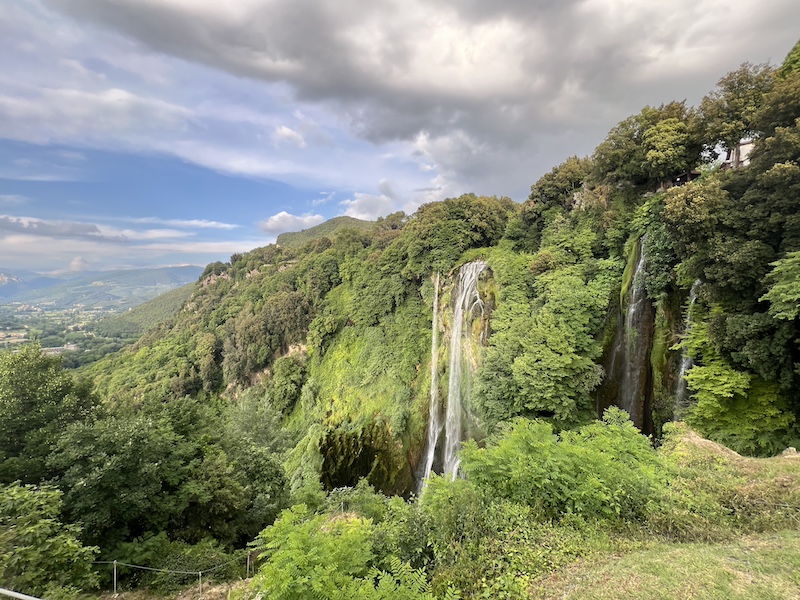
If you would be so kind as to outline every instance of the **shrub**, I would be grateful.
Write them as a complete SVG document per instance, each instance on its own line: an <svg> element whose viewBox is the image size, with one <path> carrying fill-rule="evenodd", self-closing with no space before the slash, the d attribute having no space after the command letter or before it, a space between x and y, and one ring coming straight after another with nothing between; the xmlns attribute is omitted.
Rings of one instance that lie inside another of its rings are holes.
<svg viewBox="0 0 800 600"><path fill-rule="evenodd" d="M642 520L647 513L653 498L663 486L663 470L659 459L647 438L636 429L623 411L612 407L605 414L602 422L594 422L575 431L566 431L556 435L550 425L541 421L517 420L485 449L479 449L473 441L465 444L462 454L463 467L467 476L486 496L505 499L531 506L540 519L557 520L567 515L576 515L589 520L600 519Z"/></svg>

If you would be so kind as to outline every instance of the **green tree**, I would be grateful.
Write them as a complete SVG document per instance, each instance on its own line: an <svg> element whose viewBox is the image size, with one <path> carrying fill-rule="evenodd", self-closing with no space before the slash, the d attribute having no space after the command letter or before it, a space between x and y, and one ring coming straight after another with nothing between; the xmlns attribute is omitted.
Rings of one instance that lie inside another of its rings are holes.
<svg viewBox="0 0 800 600"><path fill-rule="evenodd" d="M754 127L766 137L773 136L779 127L793 127L797 118L800 117L800 70L793 72L785 77L777 79L771 90L765 95L759 109L754 118Z"/></svg>
<svg viewBox="0 0 800 600"><path fill-rule="evenodd" d="M90 390L90 384L86 381L75 382L71 374L64 371L59 358L43 355L39 346L34 344L23 347L19 352L5 351L0 352L0 483L8 483L18 480L29 483L37 483L59 472L47 468L46 459L57 437L70 423L84 419L90 414L96 401Z"/></svg>
<svg viewBox="0 0 800 600"><path fill-rule="evenodd" d="M580 158L573 156L554 168L548 173L543 176L532 186L529 201L541 206L543 211L556 205L568 210L572 206L574 193L579 191L591 172L592 165L589 158Z"/></svg>
<svg viewBox="0 0 800 600"><path fill-rule="evenodd" d="M739 144L741 140L754 136L757 132L755 117L765 95L772 87L774 80L774 69L768 64L755 65L748 63L743 63L740 68L729 73L719 80L716 89L702 99L700 110L709 132L710 140L721 145L725 150L733 150L734 167L738 167L740 160Z"/></svg>
<svg viewBox="0 0 800 600"><path fill-rule="evenodd" d="M83 546L79 540L80 528L76 525L65 525L60 520L61 492L50 486L37 487L14 483L0 487L0 581L4 586L25 594L48 597L57 594L61 590L89 590L97 587L97 576L92 570L92 561L97 552L97 548Z"/></svg>
<svg viewBox="0 0 800 600"><path fill-rule="evenodd" d="M777 73L782 77L786 77L793 73L800 71L800 42L799 40L788 54Z"/></svg>
<svg viewBox="0 0 800 600"><path fill-rule="evenodd" d="M737 371L717 359L691 368L686 378L691 392L696 401L686 418L687 423L698 430L702 434L739 452L755 455L771 455L786 447L788 443L796 442L793 427L796 418L787 408L785 399L781 395L777 385L745 372Z"/></svg>
<svg viewBox="0 0 800 600"><path fill-rule="evenodd" d="M689 168L694 157L690 156L690 138L687 124L677 118L673 117L658 122L643 133L643 144L645 152L645 158L649 167L651 177L665 183L671 176L679 174Z"/></svg>
<svg viewBox="0 0 800 600"><path fill-rule="evenodd" d="M771 289L758 300L771 302L769 312L775 319L790 320L796 320L800 315L800 251L788 252L785 257L770 264L773 268L767 277Z"/></svg>
<svg viewBox="0 0 800 600"><path fill-rule="evenodd" d="M703 140L703 125L693 110L688 110L684 102L673 102L654 108L647 105L638 115L634 115L616 125L608 134L606 138L596 149L592 158L594 179L598 181L625 182L639 186L656 184L660 178L653 173L654 164L657 170L664 170L662 164L686 164L689 168L699 162ZM680 151L671 156L673 151L660 144L656 138L659 132L669 134L671 138L681 144ZM646 133L651 130L650 139L646 143ZM662 121L669 121L668 125L658 126ZM651 152L651 157L648 161L647 152ZM685 124L679 127L675 121Z"/></svg>

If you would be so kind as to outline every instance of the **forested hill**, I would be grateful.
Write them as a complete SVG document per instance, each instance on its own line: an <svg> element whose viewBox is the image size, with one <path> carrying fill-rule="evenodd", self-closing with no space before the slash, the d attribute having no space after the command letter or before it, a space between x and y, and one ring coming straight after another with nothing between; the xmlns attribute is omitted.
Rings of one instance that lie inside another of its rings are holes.
<svg viewBox="0 0 800 600"><path fill-rule="evenodd" d="M313 227L297 232L289 232L280 234L277 238L276 245L296 248L300 248L308 242L324 237L330 238L335 236L340 230L350 228L365 231L370 231L374 227L374 222L362 220L346 216L339 216Z"/></svg>
<svg viewBox="0 0 800 600"><path fill-rule="evenodd" d="M65 518L85 526L84 542L98 545L105 558L187 556L241 547L293 504L258 540L267 556L259 586L290 578L304 548L368 548L361 557L335 555L336 574L321 565L311 575L340 591L362 580L336 579L377 565L405 585L415 577L442 595L457 588L467 597L527 589L531 578L580 553L582 536L600 521L679 541L725 537L716 527L783 527L795 515L796 477L765 501L744 481L773 467L733 470L718 481L700 468L739 468L744 463L704 456L677 466L671 461L696 456L683 445L693 435L669 422L680 419L704 436L750 456L773 456L800 439L800 72L794 51L781 68L747 64L723 77L697 108L676 101L644 109L615 126L590 157L571 157L535 182L526 202L468 194L421 206L414 214L393 213L366 228L344 227L301 244L268 245L208 266L174 319L151 330L133 346L83 369L75 382L47 360L38 368L60 381L54 404L68 397L67 409L33 423L22 409L0 422L4 483L53 481L63 492ZM447 470L439 451L451 442L467 438L456 482L433 477L419 504L390 501L368 489L408 497L420 488L421 476ZM789 508L773 521L753 517L761 503ZM30 353L4 357L7 370L37 359ZM632 425L657 438L669 431L662 455ZM730 160L720 165L714 148L729 150ZM749 155L740 151L741 140L755 140ZM340 516L329 523L327 515L341 504ZM535 545L543 555L525 554Z"/></svg>

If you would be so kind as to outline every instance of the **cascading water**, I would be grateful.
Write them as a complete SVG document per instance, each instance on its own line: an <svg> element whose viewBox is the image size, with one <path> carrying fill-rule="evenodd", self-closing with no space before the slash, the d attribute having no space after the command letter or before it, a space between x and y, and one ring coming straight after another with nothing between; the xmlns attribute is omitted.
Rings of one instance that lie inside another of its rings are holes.
<svg viewBox="0 0 800 600"><path fill-rule="evenodd" d="M444 474L456 478L460 461L458 454L462 440L462 422L463 406L469 406L469 398L471 367L466 362L463 350L465 322L471 323L477 307L483 312L483 305L478 292L478 278L486 267L486 263L481 260L463 265L460 269L458 286L454 297L452 326L450 344L448 395L445 427Z"/></svg>
<svg viewBox="0 0 800 600"><path fill-rule="evenodd" d="M484 261L476 261L462 266L459 272L458 281L452 296L452 315L449 350L447 404L444 423L441 423L438 390L438 294L439 282L437 277L434 301L434 316L432 346L432 383L425 457L421 474L423 483L433 469L442 428L445 435L441 461L443 473L454 479L457 475L460 461L458 455L463 438L465 414L468 422L469 396L474 359L469 350L470 344L466 342L470 333L470 325L479 311L482 316L484 307L478 292L478 278L487 266Z"/></svg>
<svg viewBox="0 0 800 600"><path fill-rule="evenodd" d="M633 422L641 427L644 421L644 405L645 381L648 370L648 361L643 365L642 357L646 357L649 344L649 338L642 329L648 325L643 318L647 301L644 278L645 260L644 253L640 243L638 260L632 278L629 303L625 318L625 358L619 398L620 404L630 415Z"/></svg>
<svg viewBox="0 0 800 600"><path fill-rule="evenodd" d="M687 383L685 377L687 373L693 366L693 359L689 354L685 345L681 348L681 358L676 386L675 417L681 418L689 406L689 396ZM693 325L693 308L697 298L697 293L702 281L698 279L693 284L690 290L689 297L689 302L685 319L684 338L688 336L692 329Z"/></svg>
<svg viewBox="0 0 800 600"><path fill-rule="evenodd" d="M437 273L435 281L432 328L431 365L431 384L428 429L426 439L426 452L423 464L423 478L431 472L441 429L438 389L438 332L439 322L438 315L440 275Z"/></svg>
<svg viewBox="0 0 800 600"><path fill-rule="evenodd" d="M598 392L598 412L602 413L605 408L615 405L627 411L635 425L645 433L652 432L652 417L650 413L651 381L650 362L649 358L655 317L652 305L646 294L645 281L645 259L642 240L636 246L635 264L627 297L627 303L623 301L624 313L619 315L617 330L613 343L604 365L606 369L606 379Z"/></svg>

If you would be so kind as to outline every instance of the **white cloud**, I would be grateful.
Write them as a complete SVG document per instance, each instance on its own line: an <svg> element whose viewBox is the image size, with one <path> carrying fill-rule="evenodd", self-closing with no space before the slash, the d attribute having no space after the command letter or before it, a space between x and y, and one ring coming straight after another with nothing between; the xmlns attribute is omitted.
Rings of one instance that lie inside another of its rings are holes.
<svg viewBox="0 0 800 600"><path fill-rule="evenodd" d="M215 229L230 230L238 228L240 225L216 221L201 219L164 219L156 217L147 217L143 218L136 218L124 219L131 222L145 224L151 223L177 227L207 229Z"/></svg>
<svg viewBox="0 0 800 600"><path fill-rule="evenodd" d="M744 61L780 61L796 40L800 6L796 0L740 0L733 11L729 0L676 0L672 3L638 3L627 0L510 0L493 4L474 0L345 2L335 6L320 0L245 0L213 3L188 0L18 0L0 12L0 30L8 52L0 53L0 136L17 140L170 155L223 173L276 180L301 187L338 191L348 214L373 215L470 191L524 198L530 185L568 155L589 153L613 124L645 106L685 98L693 104L726 72ZM6 166L0 167L0 177L49 181L79 179L80 173ZM379 177L392 181L396 190L420 190L416 195L388 195L372 188Z"/></svg>
<svg viewBox="0 0 800 600"><path fill-rule="evenodd" d="M347 199L340 202L340 205L345 208L344 215L364 220L376 220L378 217L387 215L395 210L395 200L383 194L377 195L365 193L355 193L352 199Z"/></svg>
<svg viewBox="0 0 800 600"><path fill-rule="evenodd" d="M290 143L300 148L306 148L306 143L304 137L298 132L284 125L281 125L276 128L273 134L273 138L277 144L284 142Z"/></svg>
<svg viewBox="0 0 800 600"><path fill-rule="evenodd" d="M2 194L0 197L0 204L14 205L17 204L24 204L30 201L28 197L20 195L10 194Z"/></svg>
<svg viewBox="0 0 800 600"><path fill-rule="evenodd" d="M335 198L336 192L320 192L320 198L315 199L311 201L313 206L317 206L326 204Z"/></svg>
<svg viewBox="0 0 800 600"><path fill-rule="evenodd" d="M258 223L260 229L265 232L271 234L276 234L293 231L299 231L319 224L325 221L325 217L319 214L304 214L299 216L291 214L285 211L280 212Z"/></svg>
<svg viewBox="0 0 800 600"><path fill-rule="evenodd" d="M0 136L35 143L77 143L81 145L118 146L129 149L151 148L153 139L163 139L166 134L173 135L187 126L192 114L189 109L154 97L140 96L125 89L111 88L96 92L65 88L23 89L13 93L0 94Z"/></svg>
<svg viewBox="0 0 800 600"><path fill-rule="evenodd" d="M79 271L86 270L89 265L88 261L81 256L76 256L70 261L69 268L70 271Z"/></svg>
<svg viewBox="0 0 800 600"><path fill-rule="evenodd" d="M68 264L81 265L82 261L74 262L76 257L80 257L93 268L102 269L161 264L174 264L188 260L194 264L204 264L217 260L226 260L232 253L248 251L265 244L263 239L248 239L213 241L156 241L112 243L87 237L47 237L22 233L0 236L0 257L13 258L15 267L42 270L64 269ZM67 264L61 257L72 257Z"/></svg>

